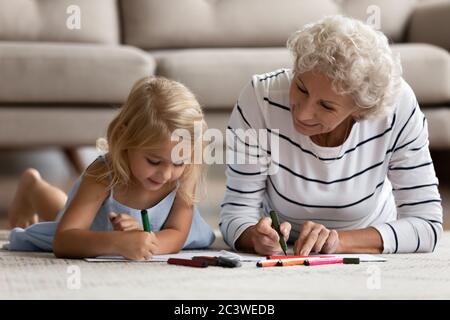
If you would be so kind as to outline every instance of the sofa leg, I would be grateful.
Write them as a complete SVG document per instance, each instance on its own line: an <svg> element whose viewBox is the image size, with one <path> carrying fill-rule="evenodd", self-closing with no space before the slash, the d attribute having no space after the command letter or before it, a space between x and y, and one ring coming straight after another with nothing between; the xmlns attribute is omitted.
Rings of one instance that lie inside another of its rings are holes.
<svg viewBox="0 0 450 320"><path fill-rule="evenodd" d="M84 164L80 155L77 149L78 148L72 147L74 148L64 148L63 150L66 157L69 161L72 166L75 170L77 174L81 174L83 172L84 168Z"/></svg>

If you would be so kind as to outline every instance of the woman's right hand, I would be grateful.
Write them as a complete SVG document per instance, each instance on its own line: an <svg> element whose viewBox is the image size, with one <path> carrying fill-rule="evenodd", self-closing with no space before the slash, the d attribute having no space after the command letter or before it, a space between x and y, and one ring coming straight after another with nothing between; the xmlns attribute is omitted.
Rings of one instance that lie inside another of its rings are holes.
<svg viewBox="0 0 450 320"><path fill-rule="evenodd" d="M243 232L248 232L248 238L250 241L254 251L258 254L265 255L271 255L280 254L282 251L279 241L279 237L277 232L272 227L272 220L268 217L264 217L255 225L250 227ZM289 235L291 228L291 224L287 222L280 223L280 230L284 237L287 242Z"/></svg>
<svg viewBox="0 0 450 320"><path fill-rule="evenodd" d="M159 244L159 240L154 232L147 232L135 230L131 231L124 231L120 233L120 237L118 245L119 253L123 256L128 259L135 260L147 260L151 258L157 251Z"/></svg>

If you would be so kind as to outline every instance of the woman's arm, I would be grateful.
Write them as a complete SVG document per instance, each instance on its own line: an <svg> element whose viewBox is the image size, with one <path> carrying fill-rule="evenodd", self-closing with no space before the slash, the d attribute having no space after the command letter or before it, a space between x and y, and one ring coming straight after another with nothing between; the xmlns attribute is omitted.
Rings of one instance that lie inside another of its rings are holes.
<svg viewBox="0 0 450 320"><path fill-rule="evenodd" d="M382 238L380 234L375 228L369 227L369 228L354 230L342 231L338 231L339 243L336 250L336 253L373 253L375 254L382 253L383 249L383 242Z"/></svg>
<svg viewBox="0 0 450 320"><path fill-rule="evenodd" d="M338 253L383 253L383 241L379 232L375 229L371 227L363 229L351 230L346 230L340 231L328 229L323 225L312 221L307 221L302 226L299 233L299 236L294 245L294 254L299 255L308 255L312 252L329 254Z"/></svg>
<svg viewBox="0 0 450 320"><path fill-rule="evenodd" d="M254 239L255 226L250 226L245 229L241 234L237 240L236 239L235 246L236 250L246 252L252 253L256 252L254 247L254 243L253 239Z"/></svg>
<svg viewBox="0 0 450 320"><path fill-rule="evenodd" d="M261 218L261 207L265 195L268 172L269 156L267 152L268 146L261 146L255 137L243 137L242 132L249 130L265 130L267 126L258 101L263 99L258 78L254 76L252 80L241 92L237 102L231 114L227 131L227 158L239 160L227 164L226 173L227 178L225 195L221 205L219 226L225 242L234 249L241 238L246 239L247 230L258 223ZM248 242L244 240L240 248L245 251ZM245 163L239 162L246 159Z"/></svg>
<svg viewBox="0 0 450 320"><path fill-rule="evenodd" d="M442 208L437 179L428 147L429 146L427 121L419 106L413 91L405 82L403 89L398 98L399 104L396 110L398 118L397 124L393 131L392 152L390 156L387 176L392 185L392 190L395 201L397 220L372 226L381 234L383 240L383 253L433 252L442 233Z"/></svg>

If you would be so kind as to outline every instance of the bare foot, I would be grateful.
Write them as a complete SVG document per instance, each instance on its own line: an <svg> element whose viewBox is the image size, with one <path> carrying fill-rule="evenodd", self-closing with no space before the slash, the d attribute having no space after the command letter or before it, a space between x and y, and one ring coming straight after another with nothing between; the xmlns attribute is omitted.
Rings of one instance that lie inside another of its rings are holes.
<svg viewBox="0 0 450 320"><path fill-rule="evenodd" d="M29 199L29 195L33 192L33 189L42 179L38 171L32 168L28 168L21 176L17 190L8 212L9 221L11 228L18 227L26 228L27 227L38 222L39 221L38 216L33 207Z"/></svg>

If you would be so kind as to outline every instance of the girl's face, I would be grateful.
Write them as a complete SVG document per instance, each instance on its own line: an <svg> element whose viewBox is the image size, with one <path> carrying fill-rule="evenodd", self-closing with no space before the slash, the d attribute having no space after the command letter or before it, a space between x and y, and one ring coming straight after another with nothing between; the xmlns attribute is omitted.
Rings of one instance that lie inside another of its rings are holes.
<svg viewBox="0 0 450 320"><path fill-rule="evenodd" d="M332 82L327 76L311 71L300 74L295 74L291 84L289 96L293 121L294 126L298 132L308 136L312 136L333 131L335 129L354 112L358 109L350 95L340 95L334 92L332 88Z"/></svg>
<svg viewBox="0 0 450 320"><path fill-rule="evenodd" d="M145 190L154 191L159 189L167 183L176 181L183 174L185 167L184 161L172 162L171 158L172 148L179 142L169 142L162 144L156 149L150 150L152 151L141 149L127 149L129 163L131 172L137 182L138 181ZM189 158L188 156L185 160L186 162Z"/></svg>

